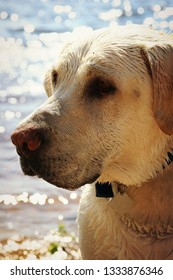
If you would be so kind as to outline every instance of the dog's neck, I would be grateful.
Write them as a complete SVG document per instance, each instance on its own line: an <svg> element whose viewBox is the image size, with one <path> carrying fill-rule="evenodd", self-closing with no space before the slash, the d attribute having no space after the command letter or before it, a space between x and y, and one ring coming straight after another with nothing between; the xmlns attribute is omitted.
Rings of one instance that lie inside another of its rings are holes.
<svg viewBox="0 0 173 280"><path fill-rule="evenodd" d="M119 192L121 194L123 194L126 190L126 186L123 184L116 182L96 182L95 186L96 192L96 197L112 198ZM173 162L173 149L172 151L167 153L167 157L166 164L162 165L163 170Z"/></svg>
<svg viewBox="0 0 173 280"><path fill-rule="evenodd" d="M129 232L138 236L149 238L154 240L167 238L169 236L173 236L173 164L169 163L169 166L163 170L162 174L158 174L158 176L146 183L144 183L140 186L128 186L123 189L123 185L117 192L116 184L112 184L112 191L115 197L101 198L95 198L98 199L103 199L108 207L109 211L113 211L114 215L121 221L125 228Z"/></svg>

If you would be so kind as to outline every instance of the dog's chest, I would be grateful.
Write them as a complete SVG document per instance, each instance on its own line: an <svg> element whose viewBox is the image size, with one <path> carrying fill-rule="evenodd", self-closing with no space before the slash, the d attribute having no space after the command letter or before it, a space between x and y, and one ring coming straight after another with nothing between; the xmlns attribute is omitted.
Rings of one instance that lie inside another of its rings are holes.
<svg viewBox="0 0 173 280"><path fill-rule="evenodd" d="M79 216L80 242L84 258L89 259L156 259L173 258L171 250L173 246L173 227L171 221L167 220L170 218L165 219L165 214L162 218L156 209L158 206L163 207L164 202L160 205L161 201L156 201L154 205L152 206L154 200L150 198L150 202L146 203L147 197L149 200L147 192L143 194L143 204L140 198L136 197L136 200L131 199L127 194L119 194L111 200L103 198L95 198L93 189L87 190L82 198L80 207Z"/></svg>

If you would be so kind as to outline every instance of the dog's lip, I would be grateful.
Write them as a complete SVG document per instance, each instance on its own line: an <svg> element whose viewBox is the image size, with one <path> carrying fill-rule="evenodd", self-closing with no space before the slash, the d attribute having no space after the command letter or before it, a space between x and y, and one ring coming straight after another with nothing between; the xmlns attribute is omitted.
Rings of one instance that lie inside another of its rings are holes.
<svg viewBox="0 0 173 280"><path fill-rule="evenodd" d="M35 176L37 175L35 171L30 165L27 159L21 156L20 157L20 162L22 170L25 175L31 176Z"/></svg>
<svg viewBox="0 0 173 280"><path fill-rule="evenodd" d="M66 189L70 191L74 191L78 189L82 186L86 184L91 184L97 180L99 178L100 174L96 174L88 179L83 181L80 184L79 181L76 185L76 182L71 184L59 183L62 181L59 181L59 182L49 177L49 175L47 178L46 174L43 169L35 167L38 165L39 166L38 162L37 164L35 163L33 167L32 165L26 157L20 156L20 161L22 170L25 175L32 176L36 176L39 178L41 178L51 184L57 187Z"/></svg>

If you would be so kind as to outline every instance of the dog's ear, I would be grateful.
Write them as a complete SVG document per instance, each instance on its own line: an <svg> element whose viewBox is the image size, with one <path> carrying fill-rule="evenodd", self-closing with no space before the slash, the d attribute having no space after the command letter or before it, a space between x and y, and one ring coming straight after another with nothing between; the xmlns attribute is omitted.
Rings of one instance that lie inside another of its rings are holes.
<svg viewBox="0 0 173 280"><path fill-rule="evenodd" d="M49 98L52 94L53 92L52 84L52 80L51 75L52 69L49 69L46 73L44 79L44 87L46 92Z"/></svg>
<svg viewBox="0 0 173 280"><path fill-rule="evenodd" d="M44 87L46 92L49 98L53 93L54 89L57 83L58 74L54 67L53 67L47 71L45 75L44 82Z"/></svg>
<svg viewBox="0 0 173 280"><path fill-rule="evenodd" d="M153 85L153 90L154 94L153 99L153 110L155 118L159 126L163 132L169 135L173 134L173 44L161 44L150 46L143 48L141 53L149 72L152 77Z"/></svg>

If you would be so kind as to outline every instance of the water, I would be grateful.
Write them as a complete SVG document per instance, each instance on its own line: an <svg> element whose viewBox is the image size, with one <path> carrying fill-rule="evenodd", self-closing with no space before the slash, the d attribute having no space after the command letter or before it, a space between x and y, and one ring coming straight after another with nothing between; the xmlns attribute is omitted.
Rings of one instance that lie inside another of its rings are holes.
<svg viewBox="0 0 173 280"><path fill-rule="evenodd" d="M76 225L75 221L80 194L80 191L73 193L63 190L54 187L40 179L24 176L21 171L17 155L13 146L10 141L10 135L20 121L42 103L46 98L43 88L42 83L45 72L53 62L57 55L57 51L73 32L78 36L88 28L94 29L109 26L131 23L143 24L167 31L172 33L173 27L173 9L172 0L140 1L130 0L97 0L93 1L79 0L56 1L40 0L29 0L25 1L19 0L1 0L0 5L0 91L0 211L0 240L6 239L16 233L31 237L48 232L50 228L55 228L61 222L65 223L69 229L76 230Z"/></svg>

